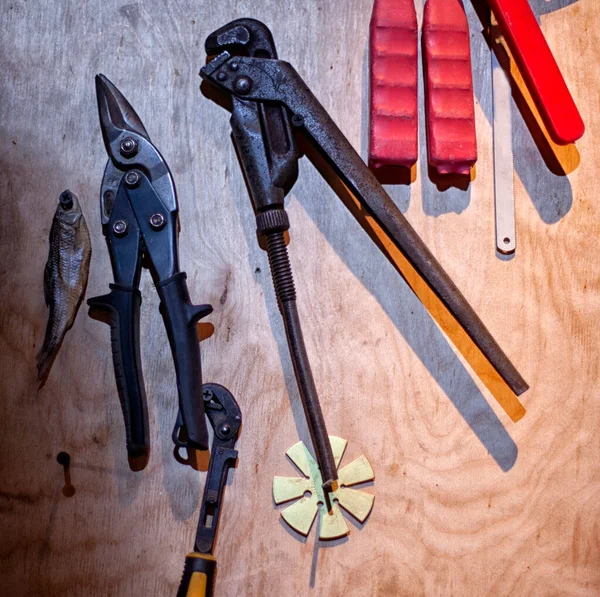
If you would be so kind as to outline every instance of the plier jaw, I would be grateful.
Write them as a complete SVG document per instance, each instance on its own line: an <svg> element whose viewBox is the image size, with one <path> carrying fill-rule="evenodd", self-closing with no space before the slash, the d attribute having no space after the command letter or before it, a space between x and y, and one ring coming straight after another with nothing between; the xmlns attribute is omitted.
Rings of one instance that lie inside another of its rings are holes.
<svg viewBox="0 0 600 597"><path fill-rule="evenodd" d="M176 370L180 415L188 440L186 446L204 450L208 448L208 437L203 407L200 356L196 325L198 320L213 311L210 305L191 305L185 273L179 270L178 242L178 212L175 188L168 166L151 141L138 115L117 88L105 76L97 75L96 86L102 132L109 158L101 188L101 217L112 266L114 280L109 294L88 300L91 316L110 324L115 375L125 423L128 454L131 468L137 470L145 466L149 452L149 435L147 409L140 354L139 316L141 296L138 288L143 265L149 269L161 300L160 309L166 329Z"/></svg>

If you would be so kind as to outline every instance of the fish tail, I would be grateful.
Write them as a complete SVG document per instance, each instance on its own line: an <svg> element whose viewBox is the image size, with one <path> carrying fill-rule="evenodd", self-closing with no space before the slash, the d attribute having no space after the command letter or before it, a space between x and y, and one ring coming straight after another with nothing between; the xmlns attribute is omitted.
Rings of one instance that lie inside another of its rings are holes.
<svg viewBox="0 0 600 597"><path fill-rule="evenodd" d="M50 343L44 342L36 357L37 365L37 379L39 383L38 389L41 389L45 384L57 354L59 346L55 343Z"/></svg>

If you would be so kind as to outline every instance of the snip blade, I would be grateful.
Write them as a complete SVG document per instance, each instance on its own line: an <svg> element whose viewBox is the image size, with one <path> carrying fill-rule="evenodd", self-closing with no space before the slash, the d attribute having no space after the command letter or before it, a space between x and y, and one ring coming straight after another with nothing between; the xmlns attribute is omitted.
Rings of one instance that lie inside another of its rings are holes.
<svg viewBox="0 0 600 597"><path fill-rule="evenodd" d="M495 204L496 249L503 254L515 253L516 243L515 215L511 116L511 91L509 81L497 58L496 53L492 49L493 123L494 184ZM494 45L502 52L502 47L499 43Z"/></svg>

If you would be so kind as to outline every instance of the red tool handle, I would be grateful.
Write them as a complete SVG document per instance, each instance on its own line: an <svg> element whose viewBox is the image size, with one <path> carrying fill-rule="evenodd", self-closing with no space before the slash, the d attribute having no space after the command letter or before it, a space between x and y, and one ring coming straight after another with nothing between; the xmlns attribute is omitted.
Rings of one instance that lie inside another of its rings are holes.
<svg viewBox="0 0 600 597"><path fill-rule="evenodd" d="M428 161L441 174L455 174L468 175L477 158L477 150L468 22L461 0L427 0L424 7L423 26L423 39Z"/></svg>
<svg viewBox="0 0 600 597"><path fill-rule="evenodd" d="M370 118L369 141L369 167L375 172L382 166L402 166L411 167L418 159L418 118L417 99L418 39L417 18L413 0L375 0L371 19L369 48L370 60Z"/></svg>
<svg viewBox="0 0 600 597"><path fill-rule="evenodd" d="M559 144L564 145L574 142L583 135L585 128L582 119L551 51L531 9L527 0L487 0L490 6L515 60L552 139Z"/></svg>

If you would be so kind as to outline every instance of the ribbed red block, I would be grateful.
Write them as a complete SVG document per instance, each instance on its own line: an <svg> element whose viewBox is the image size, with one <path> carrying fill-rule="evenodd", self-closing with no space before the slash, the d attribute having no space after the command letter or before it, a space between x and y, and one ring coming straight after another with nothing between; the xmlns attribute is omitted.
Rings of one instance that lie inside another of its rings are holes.
<svg viewBox="0 0 600 597"><path fill-rule="evenodd" d="M402 166L411 167L418 159L418 111L417 107L418 35L416 13L413 0L375 0L370 25L370 118L369 141L369 167L374 170L383 166Z"/></svg>
<svg viewBox="0 0 600 597"><path fill-rule="evenodd" d="M424 10L423 33L425 87L426 101L428 158L430 166L435 167L440 174L468 174L477 159L473 91L468 23L461 0L427 0Z"/></svg>

